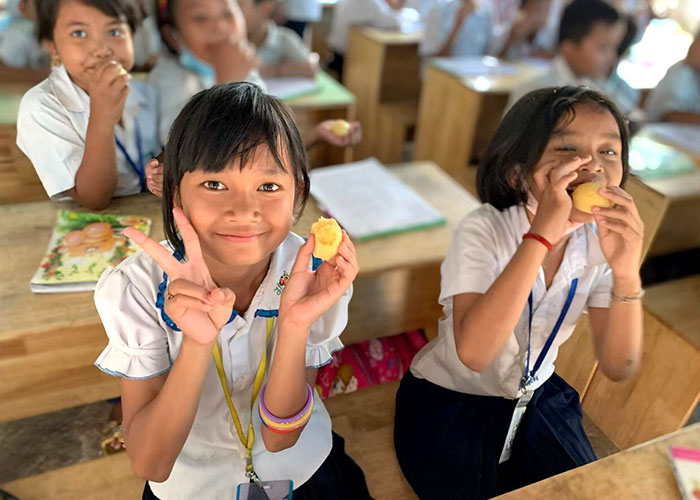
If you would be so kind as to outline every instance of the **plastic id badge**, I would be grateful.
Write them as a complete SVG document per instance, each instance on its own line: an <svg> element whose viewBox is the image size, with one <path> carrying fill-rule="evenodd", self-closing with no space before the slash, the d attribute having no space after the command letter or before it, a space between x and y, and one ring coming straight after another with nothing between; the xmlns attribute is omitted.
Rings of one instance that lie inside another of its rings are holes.
<svg viewBox="0 0 700 500"><path fill-rule="evenodd" d="M280 480L276 481L261 481L257 483L252 482L248 483L242 483L238 485L236 500L291 500L293 493L293 484L291 480Z"/></svg>
<svg viewBox="0 0 700 500"><path fill-rule="evenodd" d="M525 413L527 406L533 395L533 391L528 391L519 399L514 410L502 452L499 461L499 465L509 460L511 455L513 443L519 426Z"/></svg>

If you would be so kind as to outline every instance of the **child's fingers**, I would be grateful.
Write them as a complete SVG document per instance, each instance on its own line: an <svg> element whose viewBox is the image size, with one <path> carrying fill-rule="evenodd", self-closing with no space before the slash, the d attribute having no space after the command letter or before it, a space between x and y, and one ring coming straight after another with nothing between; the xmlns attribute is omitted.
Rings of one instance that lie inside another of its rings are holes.
<svg viewBox="0 0 700 500"><path fill-rule="evenodd" d="M235 300L235 293L228 288L221 287L210 291L208 294L208 300L213 303L224 306L233 307Z"/></svg>
<svg viewBox="0 0 700 500"><path fill-rule="evenodd" d="M156 261L161 268L169 275L173 275L179 266L179 262L162 246L147 236L141 231L133 227L129 227L124 230L125 235L132 240L152 258Z"/></svg>
<svg viewBox="0 0 700 500"><path fill-rule="evenodd" d="M347 261L352 268L355 272L356 275L359 270L359 266L356 257L354 249L350 247L347 241L344 240L340 245L338 251L338 256L342 257L346 261Z"/></svg>
<svg viewBox="0 0 700 500"><path fill-rule="evenodd" d="M170 282L167 288L168 293L172 295L183 295L192 297L206 303L211 304L213 300L210 300L210 292L202 286L185 279L175 279L171 282Z"/></svg>
<svg viewBox="0 0 700 500"><path fill-rule="evenodd" d="M182 209L177 207L173 209L173 215L183 241L187 257L190 261L201 260L203 259L198 236Z"/></svg>
<svg viewBox="0 0 700 500"><path fill-rule="evenodd" d="M306 242L300 247L295 261L290 274L293 274L297 272L302 272L308 270L309 264L315 244L315 237L313 233L311 233L308 238Z"/></svg>
<svg viewBox="0 0 700 500"><path fill-rule="evenodd" d="M611 231L619 234L627 241L633 242L639 240L640 236L625 222L605 217L596 218L597 223Z"/></svg>
<svg viewBox="0 0 700 500"><path fill-rule="evenodd" d="M619 221L627 225L637 234L641 237L643 234L643 228L637 219L628 210L623 207L614 208L594 207L593 211L595 216L602 219Z"/></svg>
<svg viewBox="0 0 700 500"><path fill-rule="evenodd" d="M197 298L186 295L174 295L167 299L165 303L166 314L174 320L176 321L184 315L187 311L192 309L204 312L211 312L213 308L213 305L203 302Z"/></svg>

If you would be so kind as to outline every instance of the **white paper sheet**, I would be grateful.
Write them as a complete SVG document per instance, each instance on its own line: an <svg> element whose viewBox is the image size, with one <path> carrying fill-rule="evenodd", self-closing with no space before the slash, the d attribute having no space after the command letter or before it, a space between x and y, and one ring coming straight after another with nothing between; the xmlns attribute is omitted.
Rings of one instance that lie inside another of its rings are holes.
<svg viewBox="0 0 700 500"><path fill-rule="evenodd" d="M311 184L311 193L321 207L339 222L352 238L366 239L400 232L443 224L446 219L414 191L396 177L375 159L371 158L357 162L330 167L315 169L310 172Z"/></svg>
<svg viewBox="0 0 700 500"><path fill-rule="evenodd" d="M315 78L287 77L282 77L280 78L270 78L264 79L267 89L267 93L281 99L288 99L316 92L321 89Z"/></svg>

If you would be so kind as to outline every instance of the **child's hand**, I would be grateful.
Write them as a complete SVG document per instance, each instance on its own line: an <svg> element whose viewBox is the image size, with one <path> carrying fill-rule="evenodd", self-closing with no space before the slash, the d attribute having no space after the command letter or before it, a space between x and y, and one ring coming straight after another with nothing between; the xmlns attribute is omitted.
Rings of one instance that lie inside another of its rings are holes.
<svg viewBox="0 0 700 500"><path fill-rule="evenodd" d="M213 344L222 328L230 318L235 300L235 294L228 288L219 288L213 280L203 258L197 234L182 210L175 207L173 214L184 243L187 257L186 262L179 262L162 246L138 230L132 227L125 229L124 233L144 250L167 273L169 282L166 292L164 309L166 313L178 326L187 338L202 345Z"/></svg>
<svg viewBox="0 0 700 500"><path fill-rule="evenodd" d="M567 190L568 186L578 177L577 169L592 158L588 155L583 157L575 157L571 160L560 162L556 160L537 169L534 174L537 186L544 187L541 192L537 212L532 222L531 231L542 236L553 244L559 241L563 236L569 220L573 205L572 199Z"/></svg>
<svg viewBox="0 0 700 500"><path fill-rule="evenodd" d="M334 146L341 147L353 146L362 141L362 130L360 122L350 122L350 128L346 136L339 137L332 132L332 125L335 120L326 120L317 125L316 130L316 134L317 138Z"/></svg>
<svg viewBox="0 0 700 500"><path fill-rule="evenodd" d="M158 158L152 158L146 165L145 171L147 187L150 192L160 198L162 198L163 172L164 168L164 164L159 162Z"/></svg>
<svg viewBox="0 0 700 500"><path fill-rule="evenodd" d="M643 245L644 226L635 204L633 198L620 187L610 187L598 190L601 196L614 202L615 206L611 208L593 207L593 214L599 229L599 234L601 249L616 278L625 278L636 279L639 275L639 270Z"/></svg>
<svg viewBox="0 0 700 500"><path fill-rule="evenodd" d="M122 66L114 60L105 60L100 62L93 68L86 70L88 77L88 92L91 104L91 116L100 116L106 119L113 125L118 123L121 119L129 90L130 75L122 71Z"/></svg>
<svg viewBox="0 0 700 500"><path fill-rule="evenodd" d="M335 303L348 289L357 275L359 268L355 253L355 248L347 235L343 230L343 238L338 249L338 254L330 260L326 261L314 272L309 267L315 242L314 235L310 235L305 244L300 248L289 278L281 297L280 308L280 324L291 325L296 329L307 331L316 320Z"/></svg>
<svg viewBox="0 0 700 500"><path fill-rule="evenodd" d="M247 40L241 37L231 36L208 46L209 59L215 69L218 83L244 81L253 69L257 68L260 64L260 59L256 56L254 48Z"/></svg>

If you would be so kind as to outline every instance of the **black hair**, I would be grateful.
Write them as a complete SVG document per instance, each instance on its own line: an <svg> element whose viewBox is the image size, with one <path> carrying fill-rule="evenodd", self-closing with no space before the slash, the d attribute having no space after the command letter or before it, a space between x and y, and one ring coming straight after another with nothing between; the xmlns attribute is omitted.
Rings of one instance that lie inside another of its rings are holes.
<svg viewBox="0 0 700 500"><path fill-rule="evenodd" d="M632 15L626 15L622 17L626 27L625 33L617 49L617 54L618 58L623 57L626 53L635 40L638 32L638 28L637 24L634 19Z"/></svg>
<svg viewBox="0 0 700 500"><path fill-rule="evenodd" d="M484 157L478 167L476 184L479 197L484 203L489 203L499 210L527 201L528 190L526 180L539 161L548 143L553 132L571 122L575 117L575 104L589 104L611 113L618 126L621 140L621 158L623 170L622 185L625 181L629 170L628 162L629 132L626 120L613 102L608 97L588 87L565 86L541 89L528 93L513 105L501 121Z"/></svg>
<svg viewBox="0 0 700 500"><path fill-rule="evenodd" d="M153 0L155 7L154 12L156 13L155 17L161 40L163 44L172 55L177 55L177 51L170 44L162 34L162 28L168 26L175 30L174 17L176 4L177 0Z"/></svg>
<svg viewBox="0 0 700 500"><path fill-rule="evenodd" d="M560 23L558 39L559 44L566 40L568 40L578 43L591 33L596 23L603 23L609 25L614 25L620 20L620 16L617 10L604 0L573 0L564 10Z"/></svg>
<svg viewBox="0 0 700 500"><path fill-rule="evenodd" d="M136 0L78 0L84 5L96 8L108 16L120 19L127 23L133 34L136 29L140 24L142 19L141 9ZM62 4L66 0L35 0L35 4L37 20L37 36L40 41L46 40L53 41L53 34L59 10Z"/></svg>
<svg viewBox="0 0 700 500"><path fill-rule="evenodd" d="M286 173L291 169L295 184L295 198L296 214L301 213L308 197L310 184L307 169L307 157L303 142L289 110L280 100L264 93L258 86L245 82L237 82L218 85L200 92L193 96L179 114L171 128L165 151L162 207L165 235L172 247L183 255L184 245L177 231L172 212L181 181L185 173L200 170L208 172L219 172L229 167L234 160L239 159L241 170L245 167L258 146L266 146L280 169Z"/></svg>

